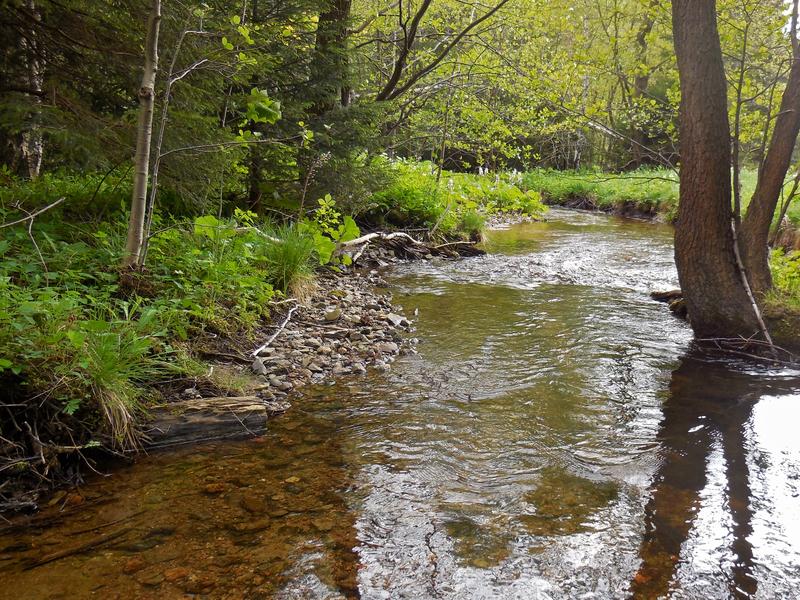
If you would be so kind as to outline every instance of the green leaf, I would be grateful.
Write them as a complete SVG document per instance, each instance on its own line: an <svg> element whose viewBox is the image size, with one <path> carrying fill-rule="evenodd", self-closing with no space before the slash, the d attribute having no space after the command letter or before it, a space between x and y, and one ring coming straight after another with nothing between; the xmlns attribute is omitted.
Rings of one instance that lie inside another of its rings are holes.
<svg viewBox="0 0 800 600"><path fill-rule="evenodd" d="M346 242L358 238L360 235L360 229L351 216L345 216L341 227L340 228L341 232L339 238L339 242Z"/></svg>
<svg viewBox="0 0 800 600"><path fill-rule="evenodd" d="M336 243L326 236L320 233L316 233L314 236L315 249L321 266L329 263L336 248Z"/></svg>
<svg viewBox="0 0 800 600"><path fill-rule="evenodd" d="M63 408L63 412L68 415L73 415L80 407L81 399L77 398L73 398L68 401Z"/></svg>
<svg viewBox="0 0 800 600"><path fill-rule="evenodd" d="M206 215L195 218L194 234L198 236L211 238L215 238L215 231L220 225L219 219L212 215Z"/></svg>
<svg viewBox="0 0 800 600"><path fill-rule="evenodd" d="M87 336L84 332L73 330L71 330L66 332L67 337L76 349L80 349L83 345Z"/></svg>
<svg viewBox="0 0 800 600"><path fill-rule="evenodd" d="M230 18L230 22L234 25L239 25L241 22L241 18L237 15L235 15Z"/></svg>

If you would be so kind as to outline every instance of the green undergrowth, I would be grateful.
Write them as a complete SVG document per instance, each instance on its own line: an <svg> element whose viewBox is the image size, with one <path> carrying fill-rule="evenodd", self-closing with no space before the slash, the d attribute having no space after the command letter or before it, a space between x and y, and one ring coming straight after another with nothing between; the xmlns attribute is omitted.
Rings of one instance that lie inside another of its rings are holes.
<svg viewBox="0 0 800 600"><path fill-rule="evenodd" d="M658 215L671 222L676 218L679 192L677 174L671 170L650 168L624 173L605 173L590 171L560 171L540 169L524 173L522 180L522 189L538 191L547 202L555 204L565 204L576 201L587 201L597 209L611 211L629 207L645 214ZM754 169L743 169L742 174L742 199L746 206L755 188L757 175ZM800 224L800 202L795 201L790 208L788 215L790 220L796 224ZM787 181L787 191L791 184Z"/></svg>
<svg viewBox="0 0 800 600"><path fill-rule="evenodd" d="M72 421L73 427L99 433L105 445L123 448L135 445L134 425L158 382L199 373L203 367L190 355L194 340L229 336L245 340L269 314L270 300L293 293L302 293L313 281L315 265L319 263L313 229L319 225L312 219L303 233L297 226L274 226L257 220L254 214L237 211L235 218L221 219L207 214L190 221L156 219L144 271L126 271L119 268L126 224L123 219L78 224L58 218L37 219L30 231L23 225L0 230L0 380L3 400L20 406L21 410L48 413L40 422ZM0 215L0 221L12 221L12 215ZM88 436L75 434L86 444Z"/></svg>
<svg viewBox="0 0 800 600"><path fill-rule="evenodd" d="M446 237L460 237L473 240L479 237L488 217L496 213L517 212L536 217L540 216L546 210L537 191L523 191L512 174L480 175L444 171L437 177L436 167L428 162L397 161L394 165L394 178L386 188L374 194L364 218L381 226L392 226L425 228Z"/></svg>
<svg viewBox="0 0 800 600"><path fill-rule="evenodd" d="M674 219L677 210L678 188L677 176L672 172L662 169L643 169L638 171L621 174L590 172L536 170L524 173L522 185L525 189L539 191L548 203L563 204L576 201L587 201L596 208L603 210L612 210L621 208L627 204L644 213L659 214L670 220Z"/></svg>
<svg viewBox="0 0 800 600"><path fill-rule="evenodd" d="M787 253L781 249L772 251L770 263L773 277L774 288L767 296L767 304L773 308L782 308L800 314L800 250Z"/></svg>

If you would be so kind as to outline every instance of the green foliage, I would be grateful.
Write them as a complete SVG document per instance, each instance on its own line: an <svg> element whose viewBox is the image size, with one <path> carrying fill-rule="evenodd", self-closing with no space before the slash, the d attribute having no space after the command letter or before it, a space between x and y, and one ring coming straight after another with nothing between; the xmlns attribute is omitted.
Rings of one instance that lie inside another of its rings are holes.
<svg viewBox="0 0 800 600"><path fill-rule="evenodd" d="M206 332L248 335L267 313L276 290L304 292L313 277L313 239L295 227L264 228L252 212L237 211L234 219L219 219L211 214L198 217L191 223L155 221L146 273L117 272L126 224L121 220L83 226L44 219L37 221L33 231L35 247L23 226L6 229L0 244L0 375L9 393L32 398L42 393L60 411L83 418L99 415L113 445L128 446L134 444L134 421L148 388L171 372L193 372L195 365L185 359L180 345ZM335 231L341 238L354 234L352 221L346 216Z"/></svg>
<svg viewBox="0 0 800 600"><path fill-rule="evenodd" d="M462 232L470 239L480 239L481 236L486 224L486 217L476 210L470 209L465 211L461 214L461 218L458 229Z"/></svg>
<svg viewBox="0 0 800 600"><path fill-rule="evenodd" d="M644 213L659 214L669 221L674 221L677 215L679 188L677 175L672 170L645 168L624 173L605 173L594 171L558 171L547 169L539 169L527 172L522 177L522 188L540 192L546 201L555 204L563 204L577 200L589 200L596 208L607 210L619 208L627 204ZM744 207L748 204L756 185L757 173L754 169L743 169L741 173L742 189L742 199ZM791 182L787 182L787 186L791 188ZM791 210L789 216L793 218Z"/></svg>
<svg viewBox="0 0 800 600"><path fill-rule="evenodd" d="M774 289L769 293L768 300L771 304L787 307L800 312L800 251L786 253L781 249L772 251L770 263L773 277Z"/></svg>
<svg viewBox="0 0 800 600"><path fill-rule="evenodd" d="M523 186L527 189L539 191L549 203L560 204L576 200L588 200L598 208L605 209L617 208L626 203L632 203L640 211L653 214L660 213L673 217L677 211L678 188L677 176L672 172L665 170L642 169L634 172L619 174L588 172L537 170L526 173L523 177Z"/></svg>
<svg viewBox="0 0 800 600"><path fill-rule="evenodd" d="M322 198L318 200L318 206L313 214L313 218L302 221L298 226L300 232L310 238L313 242L313 248L321 266L341 261L345 264L350 264L351 260L349 256L344 255L340 258L333 255L338 243L349 241L357 238L360 234L359 228L352 217L348 215L342 217L341 213L336 209L336 202L327 194Z"/></svg>
<svg viewBox="0 0 800 600"><path fill-rule="evenodd" d="M43 207L62 197L66 200L54 210L70 217L84 219L113 214L125 210L130 201L132 181L128 167L121 167L107 174L95 173L77 175L63 171L47 172L34 180L23 180L9 173L0 173L0 219L4 214L4 209L18 206L30 211Z"/></svg>
<svg viewBox="0 0 800 600"><path fill-rule="evenodd" d="M400 161L395 164L395 178L387 188L374 194L371 209L367 216L375 221L410 227L433 227L446 234L463 234L469 237L475 237L484 224L486 216L498 212L520 212L533 217L539 216L546 210L538 192L521 190L508 174L482 176L444 171L437 182L435 167L430 163Z"/></svg>

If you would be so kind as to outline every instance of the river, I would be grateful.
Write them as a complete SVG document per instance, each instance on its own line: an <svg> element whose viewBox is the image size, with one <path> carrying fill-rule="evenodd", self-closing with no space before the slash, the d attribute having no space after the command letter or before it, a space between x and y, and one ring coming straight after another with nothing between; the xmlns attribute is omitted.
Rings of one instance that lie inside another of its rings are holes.
<svg viewBox="0 0 800 600"><path fill-rule="evenodd" d="M652 290L676 287L670 227L593 213L552 210L546 222L519 225L490 233L488 256L452 262L438 260L401 265L387 275L394 297L415 320L419 354L400 358L389 372L306 388L289 413L271 422L265 436L248 441L216 443L146 457L107 476L96 476L77 494L60 499L26 526L0 532L0 598L172 598L191 594L212 598L659 598L797 597L800 582L800 371L764 367L702 355L690 348L690 329L647 295ZM61 557L63 549L84 550Z"/></svg>

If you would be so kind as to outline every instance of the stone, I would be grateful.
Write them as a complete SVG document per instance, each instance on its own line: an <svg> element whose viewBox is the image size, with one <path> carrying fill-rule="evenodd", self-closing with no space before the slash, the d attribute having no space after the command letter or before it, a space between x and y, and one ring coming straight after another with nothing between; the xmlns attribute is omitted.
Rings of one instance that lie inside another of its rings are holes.
<svg viewBox="0 0 800 600"><path fill-rule="evenodd" d="M270 521L268 517L264 517L259 519L251 521L248 521L234 525L234 529L239 532L255 532L267 529L270 525Z"/></svg>
<svg viewBox="0 0 800 600"><path fill-rule="evenodd" d="M283 380L278 377L274 375L270 375L269 378L269 385L275 388L280 389L283 384Z"/></svg>
<svg viewBox="0 0 800 600"><path fill-rule="evenodd" d="M407 327L411 325L408 319L402 316L395 313L389 313L386 318L394 327Z"/></svg>
<svg viewBox="0 0 800 600"><path fill-rule="evenodd" d="M260 358L256 358L251 365L251 369L255 374L260 375L265 375L269 372L265 365L263 360Z"/></svg>
<svg viewBox="0 0 800 600"><path fill-rule="evenodd" d="M264 403L267 414L270 416L281 414L287 411L292 405L288 402L277 400L272 401Z"/></svg>
<svg viewBox="0 0 800 600"><path fill-rule="evenodd" d="M78 493L70 493L66 498L65 505L72 506L77 506L83 504L85 500L84 496Z"/></svg>
<svg viewBox="0 0 800 600"><path fill-rule="evenodd" d="M321 517L311 520L312 524L318 531L325 532L332 530L334 526L334 521L330 518Z"/></svg>
<svg viewBox="0 0 800 600"><path fill-rule="evenodd" d="M330 322L338 320L342 316L342 312L341 308L335 308L325 313L324 317L326 321Z"/></svg>
<svg viewBox="0 0 800 600"><path fill-rule="evenodd" d="M332 374L335 376L340 376L348 374L352 371L350 368L345 366L338 362L332 369Z"/></svg>
<svg viewBox="0 0 800 600"><path fill-rule="evenodd" d="M377 349L382 353L387 354L393 354L399 352L399 347L396 343L392 342L382 342L377 345Z"/></svg>
<svg viewBox="0 0 800 600"><path fill-rule="evenodd" d="M373 365L376 370L380 372L385 372L389 370L390 366L386 363L382 361L377 361Z"/></svg>
<svg viewBox="0 0 800 600"><path fill-rule="evenodd" d="M157 587L163 582L165 578L163 574L158 572L150 572L148 573L140 573L136 576L136 580L142 585L150 587Z"/></svg>
<svg viewBox="0 0 800 600"><path fill-rule="evenodd" d="M130 575L139 571L144 568L147 564L145 560L138 556L136 556L129 559L125 564L123 568L123 573Z"/></svg>
<svg viewBox="0 0 800 600"><path fill-rule="evenodd" d="M246 511L252 514L258 514L264 512L265 508L264 505L263 498L257 494L253 493L247 493L241 498L240 504Z"/></svg>
<svg viewBox="0 0 800 600"><path fill-rule="evenodd" d="M214 483L210 483L204 487L204 491L206 494L215 495L220 494L227 490L225 484L218 482Z"/></svg>
<svg viewBox="0 0 800 600"><path fill-rule="evenodd" d="M319 373L323 372L323 368L318 364L316 362L312 362L308 364L308 369L313 373Z"/></svg>
<svg viewBox="0 0 800 600"><path fill-rule="evenodd" d="M175 567L165 570L163 573L164 579L169 582L174 582L188 577L190 573L189 570L183 567Z"/></svg>

